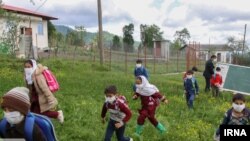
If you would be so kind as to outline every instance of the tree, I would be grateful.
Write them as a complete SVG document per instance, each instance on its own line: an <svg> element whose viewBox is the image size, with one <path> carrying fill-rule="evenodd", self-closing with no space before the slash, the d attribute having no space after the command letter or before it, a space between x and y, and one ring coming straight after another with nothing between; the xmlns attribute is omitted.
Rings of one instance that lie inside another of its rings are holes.
<svg viewBox="0 0 250 141"><path fill-rule="evenodd" d="M123 28L123 37L124 47L125 51L129 51L132 52L133 50L134 39L133 38L134 26L131 22L129 25L125 25Z"/></svg>
<svg viewBox="0 0 250 141"><path fill-rule="evenodd" d="M186 29L188 28L183 28L182 30L178 31L176 31L174 37L175 37L175 41L173 42L177 42L179 44L179 48L180 47L186 44L187 40L190 39L190 34L188 30Z"/></svg>
<svg viewBox="0 0 250 141"><path fill-rule="evenodd" d="M120 50L119 49L121 45L119 36L115 35L112 40L112 49L116 50Z"/></svg>
<svg viewBox="0 0 250 141"><path fill-rule="evenodd" d="M140 26L141 38L141 42L142 42L144 46L151 48L153 48L153 44L154 42L152 41L157 40L161 40L163 39L162 34L163 36L163 32L159 30L161 29L156 25L155 24L151 25L150 26L141 24Z"/></svg>

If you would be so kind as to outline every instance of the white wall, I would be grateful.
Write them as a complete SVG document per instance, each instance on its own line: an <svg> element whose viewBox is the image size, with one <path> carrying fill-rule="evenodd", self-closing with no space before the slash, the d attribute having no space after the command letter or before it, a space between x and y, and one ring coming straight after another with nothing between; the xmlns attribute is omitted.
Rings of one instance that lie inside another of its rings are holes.
<svg viewBox="0 0 250 141"><path fill-rule="evenodd" d="M32 29L32 44L38 48L42 49L43 48L48 47L48 36L47 25L47 21L42 19L41 17L38 17L26 15L20 15L19 13L18 17L19 15L22 19L19 24L19 30L22 27L31 27ZM1 18L0 21L0 37L2 34L3 30L5 26L4 18ZM43 26L43 35L38 35L38 23L41 22L42 22ZM19 31L20 33L20 30Z"/></svg>

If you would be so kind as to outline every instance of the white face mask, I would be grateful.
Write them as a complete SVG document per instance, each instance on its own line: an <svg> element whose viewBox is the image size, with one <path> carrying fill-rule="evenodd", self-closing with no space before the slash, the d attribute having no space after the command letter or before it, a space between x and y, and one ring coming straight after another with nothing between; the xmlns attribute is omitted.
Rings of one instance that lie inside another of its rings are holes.
<svg viewBox="0 0 250 141"><path fill-rule="evenodd" d="M234 103L233 102L232 106L234 110L238 112L242 112L245 107L245 104L239 105L238 105Z"/></svg>
<svg viewBox="0 0 250 141"><path fill-rule="evenodd" d="M192 75L187 75L187 78L190 79L192 78Z"/></svg>
<svg viewBox="0 0 250 141"><path fill-rule="evenodd" d="M136 64L136 68L138 68L142 66L142 64Z"/></svg>
<svg viewBox="0 0 250 141"><path fill-rule="evenodd" d="M116 97L114 96L110 97L104 97L106 98L106 102L111 103L113 103L116 99Z"/></svg>
<svg viewBox="0 0 250 141"><path fill-rule="evenodd" d="M25 78L28 84L32 84L33 82L32 77L33 69L31 68L26 68L24 69L25 73Z"/></svg>
<svg viewBox="0 0 250 141"><path fill-rule="evenodd" d="M217 62L217 59L213 59L213 62Z"/></svg>
<svg viewBox="0 0 250 141"><path fill-rule="evenodd" d="M140 88L139 89L143 88L143 84L136 84L136 88Z"/></svg>
<svg viewBox="0 0 250 141"><path fill-rule="evenodd" d="M6 119L11 125L20 123L24 118L24 114L23 116L19 111L15 111L11 112L4 112L4 116Z"/></svg>

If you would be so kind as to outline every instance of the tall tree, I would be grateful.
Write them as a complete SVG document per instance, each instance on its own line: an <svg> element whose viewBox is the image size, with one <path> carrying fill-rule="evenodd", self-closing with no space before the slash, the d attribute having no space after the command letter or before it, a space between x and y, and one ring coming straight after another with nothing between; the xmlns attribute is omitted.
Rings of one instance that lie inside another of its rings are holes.
<svg viewBox="0 0 250 141"><path fill-rule="evenodd" d="M125 51L129 51L132 52L133 50L134 40L133 38L134 26L131 22L129 25L125 25L123 28L123 37L124 47Z"/></svg>
<svg viewBox="0 0 250 141"><path fill-rule="evenodd" d="M112 44L112 49L116 50L120 50L119 49L121 45L119 36L115 35L114 37L113 35Z"/></svg>
<svg viewBox="0 0 250 141"><path fill-rule="evenodd" d="M178 46L182 46L186 44L188 39L190 39L190 34L187 28L183 28L182 30L178 31L176 31L174 36L175 38L175 42L176 42L180 45Z"/></svg>
<svg viewBox="0 0 250 141"><path fill-rule="evenodd" d="M151 48L153 48L153 41L156 40L161 40L163 39L162 34L163 36L163 32L159 30L161 29L156 25L155 24L151 25L150 26L141 24L140 26L141 38L141 42L142 42L144 46Z"/></svg>

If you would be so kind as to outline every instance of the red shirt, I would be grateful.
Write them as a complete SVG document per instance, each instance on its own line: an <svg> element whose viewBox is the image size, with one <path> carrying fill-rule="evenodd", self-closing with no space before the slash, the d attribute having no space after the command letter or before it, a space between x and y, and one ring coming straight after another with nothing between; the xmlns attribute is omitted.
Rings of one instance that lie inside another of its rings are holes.
<svg viewBox="0 0 250 141"><path fill-rule="evenodd" d="M150 96L145 96L141 95L138 93L135 94L139 97L140 97L141 101L141 103L142 107L155 106L156 106L160 103L159 102L165 99L165 96L163 96L158 92Z"/></svg>
<svg viewBox="0 0 250 141"><path fill-rule="evenodd" d="M213 74L210 80L211 85L213 86L217 86L217 87L221 85L222 85L222 76L216 73L214 76Z"/></svg>

